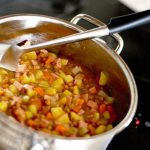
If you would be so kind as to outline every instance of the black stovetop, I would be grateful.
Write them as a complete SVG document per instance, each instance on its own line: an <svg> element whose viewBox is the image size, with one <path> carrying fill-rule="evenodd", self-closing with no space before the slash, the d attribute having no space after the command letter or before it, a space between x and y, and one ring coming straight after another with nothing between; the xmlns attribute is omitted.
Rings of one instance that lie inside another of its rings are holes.
<svg viewBox="0 0 150 150"><path fill-rule="evenodd" d="M150 29L146 26L121 33L125 43L123 52L121 54L122 57L128 65L132 72L135 78L137 84L139 96L139 102L137 112L131 124L123 131L114 137L114 138L106 150L150 150L150 97L149 93L150 89L150 71L149 67L150 61ZM42 14L59 17L65 19L70 20L74 16L79 13L85 13L93 16L107 23L110 17L131 13L132 11L127 8L121 4L116 0L102 0L104 1L96 0L30 0L0 0L0 16L17 13L31 13Z"/></svg>

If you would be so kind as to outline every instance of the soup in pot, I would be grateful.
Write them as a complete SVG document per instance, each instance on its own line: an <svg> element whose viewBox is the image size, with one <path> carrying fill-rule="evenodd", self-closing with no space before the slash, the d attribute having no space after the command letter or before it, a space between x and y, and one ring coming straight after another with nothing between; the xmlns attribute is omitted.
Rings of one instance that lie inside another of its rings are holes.
<svg viewBox="0 0 150 150"><path fill-rule="evenodd" d="M84 66L71 59L67 58L48 51L45 49L41 49L43 50L29 52L22 55L16 72L11 72L7 70L0 68L0 110L8 115L13 117L22 124L32 128L36 130L45 132L49 134L71 137L86 137L96 135L107 131L113 128L117 118L113 106L116 100L112 94L112 87L108 85L109 75L105 70L100 72L98 75L94 74L91 70Z"/></svg>

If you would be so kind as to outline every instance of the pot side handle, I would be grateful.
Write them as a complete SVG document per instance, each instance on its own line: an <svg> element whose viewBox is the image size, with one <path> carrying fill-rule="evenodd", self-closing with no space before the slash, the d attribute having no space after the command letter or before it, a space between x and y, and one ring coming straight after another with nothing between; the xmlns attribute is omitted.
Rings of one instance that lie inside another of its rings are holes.
<svg viewBox="0 0 150 150"><path fill-rule="evenodd" d="M85 14L78 14L80 15L76 15L76 16L72 18L70 22L74 24L77 24L80 20L84 20L94 25L99 26L103 26L107 24L105 24L99 20L89 15ZM115 52L118 54L120 54L123 48L124 44L122 37L117 33L110 35L112 37L117 41L117 45L115 49Z"/></svg>

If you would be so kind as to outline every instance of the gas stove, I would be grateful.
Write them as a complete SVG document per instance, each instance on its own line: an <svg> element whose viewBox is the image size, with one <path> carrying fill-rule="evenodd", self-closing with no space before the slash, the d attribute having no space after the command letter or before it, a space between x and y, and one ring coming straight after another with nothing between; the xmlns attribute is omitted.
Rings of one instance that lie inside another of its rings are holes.
<svg viewBox="0 0 150 150"><path fill-rule="evenodd" d="M150 61L150 50L149 52L150 47L149 42L150 44L150 31L147 24L146 26L121 33L122 38L123 37L125 45L124 44L124 49L121 54L121 56L128 65L132 72L135 78L137 84L139 96L139 102L137 112L131 124L123 131L114 137L114 138L106 150L150 150L150 108L149 110L150 104L149 92L150 90L150 71L149 67ZM133 12L127 8L116 0L107 0L103 1L95 0L39 0L31 0L33 1L25 0L0 0L0 16L12 14L25 13L32 13L48 15L58 17L69 20L77 14L81 13L85 13L97 18L101 20L106 23L108 23L110 17L117 16Z"/></svg>

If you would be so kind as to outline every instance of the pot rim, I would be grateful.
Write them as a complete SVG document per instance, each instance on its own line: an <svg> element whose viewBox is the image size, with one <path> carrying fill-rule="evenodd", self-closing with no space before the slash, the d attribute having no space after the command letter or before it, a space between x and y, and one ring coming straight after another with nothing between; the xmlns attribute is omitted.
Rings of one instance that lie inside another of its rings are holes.
<svg viewBox="0 0 150 150"><path fill-rule="evenodd" d="M33 129L28 128L30 127L23 126L13 118L4 114L0 113L0 120L4 121L10 124L9 125L9 126L17 131L21 132L21 133L29 135L34 134L39 134L46 138L50 139L51 138L56 138L62 140L83 140L87 139L92 140L90 139L100 138L106 136L113 135L113 136L121 131L127 127L131 122L135 114L137 108L138 100L138 93L136 84L133 76L129 68L122 58L104 42L100 39L96 38L95 39L91 39L99 45L101 45L109 55L111 55L113 58L118 64L122 69L123 72L126 77L131 95L131 99L129 108L127 113L120 123L119 123L112 129L108 131L98 135L96 135L89 137L75 137L77 138L71 137L63 137L52 135L48 135L44 133L42 133ZM58 18L45 15L37 14L32 14L24 13L22 14L16 14L8 15L0 17L0 24L4 23L8 21L11 21L16 19L23 20L26 18L32 17L37 18L40 20L41 18L44 22L45 21L53 23L58 23L75 31L79 32L83 30L85 28L78 26L80 25L73 24L68 21ZM19 130L18 128L19 126Z"/></svg>

